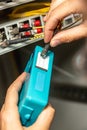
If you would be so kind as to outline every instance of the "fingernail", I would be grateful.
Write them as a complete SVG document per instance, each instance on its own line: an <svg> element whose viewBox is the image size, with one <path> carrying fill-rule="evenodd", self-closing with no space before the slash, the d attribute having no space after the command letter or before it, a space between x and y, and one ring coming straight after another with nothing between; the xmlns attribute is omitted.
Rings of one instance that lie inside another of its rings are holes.
<svg viewBox="0 0 87 130"><path fill-rule="evenodd" d="M62 43L57 39L53 40L52 40L50 44L51 44L52 47L54 47Z"/></svg>

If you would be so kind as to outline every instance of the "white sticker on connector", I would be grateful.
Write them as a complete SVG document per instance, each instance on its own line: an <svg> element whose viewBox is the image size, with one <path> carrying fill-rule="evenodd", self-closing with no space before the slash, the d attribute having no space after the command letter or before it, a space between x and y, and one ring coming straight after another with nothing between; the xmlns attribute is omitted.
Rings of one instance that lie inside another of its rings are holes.
<svg viewBox="0 0 87 130"><path fill-rule="evenodd" d="M41 52L39 52L38 55L36 65L37 67L43 69L47 71L48 70L49 62L49 56L48 56L45 58L44 59L41 55Z"/></svg>

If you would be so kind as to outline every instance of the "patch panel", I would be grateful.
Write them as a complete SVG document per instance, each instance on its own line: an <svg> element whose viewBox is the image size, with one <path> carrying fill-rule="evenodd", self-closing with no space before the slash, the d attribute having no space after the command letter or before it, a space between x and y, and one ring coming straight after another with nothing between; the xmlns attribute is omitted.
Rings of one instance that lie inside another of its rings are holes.
<svg viewBox="0 0 87 130"><path fill-rule="evenodd" d="M62 22L62 29L69 28L70 28L79 24L82 22L82 15L80 14L72 14L70 15L65 18L64 19Z"/></svg>
<svg viewBox="0 0 87 130"><path fill-rule="evenodd" d="M44 35L43 33L44 31L44 25L43 16L45 15L34 15L36 16L25 17L27 18L22 18L10 21L0 25L0 55L8 52L21 47L28 45L37 41L43 39ZM73 26L75 26L80 23L82 19L81 18L78 14L74 15L73 14L65 18L62 22L62 28L60 29L65 29L69 27L69 28Z"/></svg>
<svg viewBox="0 0 87 130"><path fill-rule="evenodd" d="M5 30L6 29L2 28L0 30L0 42L4 41L6 38Z"/></svg>
<svg viewBox="0 0 87 130"><path fill-rule="evenodd" d="M34 1L35 0L0 0L0 10L6 9L12 7L22 4L23 4Z"/></svg>
<svg viewBox="0 0 87 130"><path fill-rule="evenodd" d="M43 16L41 15L35 15L37 16L33 16L19 19L13 20L9 22L5 22L5 23L0 25L0 55L1 55L8 52L13 50L27 45L35 42L42 39L43 37L43 30L44 32L43 26L44 28Z"/></svg>

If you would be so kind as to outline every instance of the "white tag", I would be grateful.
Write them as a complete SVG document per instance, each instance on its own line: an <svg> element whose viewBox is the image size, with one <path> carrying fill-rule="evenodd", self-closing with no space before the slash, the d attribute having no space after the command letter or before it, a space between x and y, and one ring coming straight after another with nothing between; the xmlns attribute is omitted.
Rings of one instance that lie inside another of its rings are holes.
<svg viewBox="0 0 87 130"><path fill-rule="evenodd" d="M36 66L47 71L48 69L49 61L49 57L48 55L45 59L41 56L41 52L39 52L38 55L37 59Z"/></svg>

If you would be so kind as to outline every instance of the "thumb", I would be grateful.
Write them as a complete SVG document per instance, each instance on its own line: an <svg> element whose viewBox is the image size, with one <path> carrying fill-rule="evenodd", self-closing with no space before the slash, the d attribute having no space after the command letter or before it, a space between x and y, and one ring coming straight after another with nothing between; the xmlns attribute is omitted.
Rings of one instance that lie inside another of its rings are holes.
<svg viewBox="0 0 87 130"><path fill-rule="evenodd" d="M49 130L50 127L53 120L55 111L54 108L50 105L48 105L41 113L37 119L38 120L34 123L33 127L36 129L41 130Z"/></svg>

